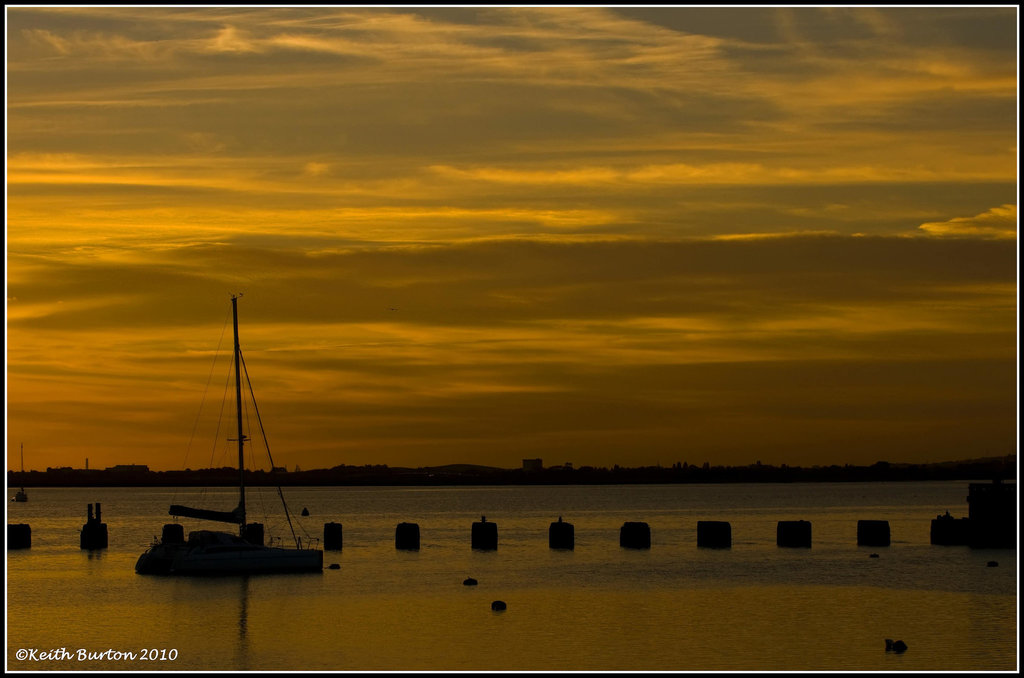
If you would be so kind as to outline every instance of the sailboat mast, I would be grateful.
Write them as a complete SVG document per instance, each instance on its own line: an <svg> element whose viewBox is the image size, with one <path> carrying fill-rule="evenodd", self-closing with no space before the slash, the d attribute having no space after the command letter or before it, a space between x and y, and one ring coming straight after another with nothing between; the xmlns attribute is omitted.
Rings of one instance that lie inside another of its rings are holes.
<svg viewBox="0 0 1024 678"><path fill-rule="evenodd" d="M244 440L242 418L241 374L240 361L240 349L238 329L237 302L237 297L232 295L232 303L234 338L234 351L236 398L237 428L239 480L240 497L238 510L240 514L240 533L244 533L246 521L245 512L244 458Z"/></svg>

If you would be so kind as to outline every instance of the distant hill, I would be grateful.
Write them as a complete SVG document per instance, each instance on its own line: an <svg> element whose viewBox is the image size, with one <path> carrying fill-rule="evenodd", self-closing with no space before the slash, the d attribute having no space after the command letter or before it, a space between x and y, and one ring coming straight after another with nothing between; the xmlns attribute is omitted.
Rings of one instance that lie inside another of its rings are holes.
<svg viewBox="0 0 1024 678"><path fill-rule="evenodd" d="M251 486L286 485L330 486L335 485L490 485L513 484L618 484L665 483L916 481L925 480L1014 480L1017 475L1017 457L1011 455L919 464L879 461L869 466L837 465L804 467L783 465L712 466L677 463L669 467L654 466L602 468L564 465L538 469L506 468L462 463L417 468L391 467L384 465L342 466L291 472L245 471L246 484ZM128 466L105 470L91 470L63 468L24 472L7 471L7 487L74 486L230 486L237 483L237 471L229 467L178 471L151 471L143 466Z"/></svg>
<svg viewBox="0 0 1024 678"><path fill-rule="evenodd" d="M448 465L424 467L419 470L431 472L456 473L490 473L510 470L504 468L471 464L448 464Z"/></svg>

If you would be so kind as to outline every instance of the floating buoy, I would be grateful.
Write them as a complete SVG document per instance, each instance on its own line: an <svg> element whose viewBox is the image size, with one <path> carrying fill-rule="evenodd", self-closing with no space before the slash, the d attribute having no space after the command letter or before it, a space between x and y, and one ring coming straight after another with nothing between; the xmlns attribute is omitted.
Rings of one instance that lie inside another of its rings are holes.
<svg viewBox="0 0 1024 678"><path fill-rule="evenodd" d="M492 602L491 609L495 611L502 611L506 610L507 606L504 601L497 600Z"/></svg>
<svg viewBox="0 0 1024 678"><path fill-rule="evenodd" d="M305 517L308 517L310 514L307 508L304 507L301 512L301 515Z"/></svg>
<svg viewBox="0 0 1024 678"><path fill-rule="evenodd" d="M478 584L477 580L474 578L466 578L463 582L464 587L465 586L474 586Z"/></svg>
<svg viewBox="0 0 1024 678"><path fill-rule="evenodd" d="M894 652L901 653L907 650L907 646L904 641L900 640L893 641L892 639L885 639L885 648L886 652Z"/></svg>
<svg viewBox="0 0 1024 678"><path fill-rule="evenodd" d="M875 553L873 553L869 555L869 558L878 558L880 557L879 554Z"/></svg>
<svg viewBox="0 0 1024 678"><path fill-rule="evenodd" d="M990 567L996 567L998 566L998 562L996 561L988 561L987 566Z"/></svg>
<svg viewBox="0 0 1024 678"><path fill-rule="evenodd" d="M333 563L328 566L328 570L329 569L335 570L340 569L340 564L336 563Z"/></svg>

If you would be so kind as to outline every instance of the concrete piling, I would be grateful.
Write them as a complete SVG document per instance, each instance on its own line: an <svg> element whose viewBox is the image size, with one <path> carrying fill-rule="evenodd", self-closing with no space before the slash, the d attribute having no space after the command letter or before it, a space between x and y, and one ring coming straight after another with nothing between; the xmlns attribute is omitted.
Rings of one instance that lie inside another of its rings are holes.
<svg viewBox="0 0 1024 678"><path fill-rule="evenodd" d="M27 524L7 524L7 550L22 549L27 549L31 548L31 527Z"/></svg>
<svg viewBox="0 0 1024 678"><path fill-rule="evenodd" d="M324 524L324 550L342 550L343 542L343 528L342 524L332 522Z"/></svg>
<svg viewBox="0 0 1024 678"><path fill-rule="evenodd" d="M777 546L782 547L811 547L812 540L811 536L812 532L810 521L798 520L800 521L779 521L777 525Z"/></svg>
<svg viewBox="0 0 1024 678"><path fill-rule="evenodd" d="M471 544L473 549L484 550L496 550L498 545L498 539L497 524L492 522L488 523L485 516L481 516L481 520L472 524L471 539Z"/></svg>
<svg viewBox="0 0 1024 678"><path fill-rule="evenodd" d="M991 483L970 483L968 496L970 529L969 545L973 548L1001 548L1015 549L1017 542L1017 522L1018 508L1016 502L1016 485L1003 483L1000 479L996 479Z"/></svg>
<svg viewBox="0 0 1024 678"><path fill-rule="evenodd" d="M857 524L857 542L858 546L889 546L891 539L889 522L885 520L859 520Z"/></svg>
<svg viewBox="0 0 1024 678"><path fill-rule="evenodd" d="M420 536L419 525L415 523L402 522L396 526L395 539L395 548L401 550L419 550L420 546Z"/></svg>
<svg viewBox="0 0 1024 678"><path fill-rule="evenodd" d="M95 518L93 515L93 504L88 504L87 522L83 526L80 533L80 548L84 550L90 550L103 549L108 547L108 536L107 525L101 521L101 507L100 503L95 503Z"/></svg>
<svg viewBox="0 0 1024 678"><path fill-rule="evenodd" d="M731 548L731 526L729 522L721 521L698 521L697 526L697 546L709 548Z"/></svg>
<svg viewBox="0 0 1024 678"><path fill-rule="evenodd" d="M574 550L574 525L563 521L560 515L558 521L550 523L549 530L549 548L555 549Z"/></svg>
<svg viewBox="0 0 1024 678"><path fill-rule="evenodd" d="M940 515L931 520L930 531L930 544L935 545L968 545L971 539L970 522L968 518L954 519L947 510L946 515Z"/></svg>
<svg viewBox="0 0 1024 678"><path fill-rule="evenodd" d="M651 545L651 535L649 525L645 522L625 522L620 529L620 547L638 549L649 549Z"/></svg>

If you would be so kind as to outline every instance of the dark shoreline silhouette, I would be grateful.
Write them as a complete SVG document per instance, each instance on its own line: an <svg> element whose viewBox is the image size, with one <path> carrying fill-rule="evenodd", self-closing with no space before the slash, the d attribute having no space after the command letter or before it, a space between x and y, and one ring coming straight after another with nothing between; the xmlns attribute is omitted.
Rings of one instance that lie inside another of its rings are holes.
<svg viewBox="0 0 1024 678"><path fill-rule="evenodd" d="M556 466L544 468L510 469L464 464L416 468L390 467L386 465L338 466L332 468L298 471L245 471L245 483L250 486L389 486L617 484L851 482L1017 479L1016 455L980 459L922 464L907 464L879 461L869 466L839 465L806 467L782 465L712 466L708 464L694 465L682 462L667 466L624 467ZM176 471L152 471L142 465L107 469L49 468L45 471L7 472L7 487L127 487L238 486L238 469L231 467Z"/></svg>

